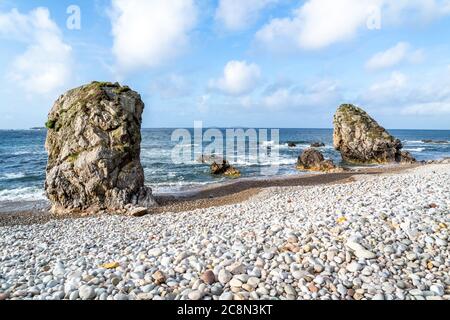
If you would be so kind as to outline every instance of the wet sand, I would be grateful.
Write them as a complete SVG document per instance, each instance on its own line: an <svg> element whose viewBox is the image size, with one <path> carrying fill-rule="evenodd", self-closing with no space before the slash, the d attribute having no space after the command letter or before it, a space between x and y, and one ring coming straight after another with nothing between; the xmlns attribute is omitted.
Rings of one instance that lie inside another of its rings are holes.
<svg viewBox="0 0 450 320"><path fill-rule="evenodd" d="M416 163L413 165L397 165L359 169L353 171L349 171L338 173L319 173L263 178L243 178L229 181L224 183L214 184L198 189L178 193L174 195L170 194L154 195L160 206L149 210L151 214L160 214L168 212L183 212L221 206L230 205L243 202L258 194L262 189L273 187L283 187L306 186L323 185L353 182L356 176L390 174L398 173L421 165ZM0 227L4 226L42 224L54 220L84 218L82 215L60 215L56 216L52 215L46 210L27 210L29 211L5 213L0 214Z"/></svg>

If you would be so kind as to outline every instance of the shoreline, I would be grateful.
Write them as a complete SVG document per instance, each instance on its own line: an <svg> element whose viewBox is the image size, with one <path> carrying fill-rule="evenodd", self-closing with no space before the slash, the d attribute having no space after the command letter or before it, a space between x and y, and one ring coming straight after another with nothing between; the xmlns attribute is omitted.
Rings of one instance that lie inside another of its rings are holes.
<svg viewBox="0 0 450 320"><path fill-rule="evenodd" d="M276 187L302 187L346 183L355 181L355 177L371 175L394 174L425 165L419 163L403 165L389 165L363 168L337 173L307 173L292 175L251 178L243 178L210 184L205 186L179 192L155 194L155 199L161 207L149 208L149 215L168 213L175 213L212 208L242 203L250 199L266 189ZM44 201L38 201L29 205L37 208L32 210L22 210L0 213L0 227L8 226L41 224L56 220L75 219L101 216L103 215L91 215L87 216L82 214L58 215L53 215L48 212L48 204ZM103 216L113 216L113 214Z"/></svg>

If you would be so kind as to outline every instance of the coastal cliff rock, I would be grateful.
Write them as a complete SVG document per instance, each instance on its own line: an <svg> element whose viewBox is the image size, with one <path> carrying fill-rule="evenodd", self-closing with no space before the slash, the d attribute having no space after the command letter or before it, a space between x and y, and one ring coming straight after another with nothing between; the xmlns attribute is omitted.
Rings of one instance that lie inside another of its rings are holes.
<svg viewBox="0 0 450 320"><path fill-rule="evenodd" d="M132 212L139 207L147 208L156 205L151 189L144 186L144 173L140 162L141 122L144 105L139 94L126 87L118 84L95 82L69 91L60 97L55 103L49 114L46 126L48 130L46 145L48 161L45 189L54 213L73 212L93 213L103 210L110 212Z"/></svg>
<svg viewBox="0 0 450 320"><path fill-rule="evenodd" d="M400 151L403 147L401 141L392 136L362 109L350 104L344 104L339 107L334 117L334 147L341 153L343 160L350 163L367 164L381 164L398 162L401 163L411 163L416 161L408 152Z"/></svg>
<svg viewBox="0 0 450 320"><path fill-rule="evenodd" d="M212 162L210 169L212 175L224 175L230 177L240 177L241 175L240 171L235 168L229 164L228 160L223 160L221 164L216 162Z"/></svg>
<svg viewBox="0 0 450 320"><path fill-rule="evenodd" d="M297 164L297 169L301 170L316 171L326 171L324 172L334 171L336 168L332 160L326 160L321 152L313 148L308 148L299 156Z"/></svg>

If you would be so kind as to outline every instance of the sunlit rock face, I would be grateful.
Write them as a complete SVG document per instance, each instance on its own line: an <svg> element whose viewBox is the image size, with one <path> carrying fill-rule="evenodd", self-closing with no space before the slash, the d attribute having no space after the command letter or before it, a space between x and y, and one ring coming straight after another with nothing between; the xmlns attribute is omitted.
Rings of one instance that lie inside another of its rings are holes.
<svg viewBox="0 0 450 320"><path fill-rule="evenodd" d="M339 107L334 117L334 146L341 154L343 160L348 163L367 164L382 164L399 162L404 163L410 163L416 160L407 152L401 151L402 147L401 141L392 136L362 109L350 104L344 104Z"/></svg>
<svg viewBox="0 0 450 320"><path fill-rule="evenodd" d="M118 84L94 82L72 90L59 97L50 111L46 125L48 129L46 144L48 155L48 162L45 189L54 213L78 212L95 213L102 210L113 212L138 207L148 207L156 205L150 188L144 187L144 172L140 161L141 123L144 105L139 94L129 88Z"/></svg>

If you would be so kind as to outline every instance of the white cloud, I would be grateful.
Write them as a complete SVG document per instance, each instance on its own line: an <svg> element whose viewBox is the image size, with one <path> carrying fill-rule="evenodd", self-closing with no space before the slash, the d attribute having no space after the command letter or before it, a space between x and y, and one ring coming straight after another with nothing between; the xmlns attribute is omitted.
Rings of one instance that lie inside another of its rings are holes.
<svg viewBox="0 0 450 320"><path fill-rule="evenodd" d="M21 41L27 45L26 51L15 58L12 62L8 76L10 80L16 83L30 93L47 95L52 94L57 90L65 86L71 78L72 67L72 48L63 41L61 32L55 22L51 19L48 9L44 8L37 8L27 14L23 14L14 9L6 13L0 12L0 37Z"/></svg>
<svg viewBox="0 0 450 320"><path fill-rule="evenodd" d="M247 94L254 90L261 78L261 71L258 65L248 63L245 61L229 61L224 69L224 73L222 77L218 79L214 79L210 80L209 85L210 88L219 90L223 93L230 95L242 95Z"/></svg>
<svg viewBox="0 0 450 320"><path fill-rule="evenodd" d="M294 11L291 17L273 19L259 31L256 35L257 40L273 49L277 46L284 42L297 48L310 49L319 49L340 41L349 40L355 36L359 28L364 26L369 16L370 5L376 2L369 0L336 0L332 1L324 0L310 0Z"/></svg>
<svg viewBox="0 0 450 320"><path fill-rule="evenodd" d="M368 23L376 11L380 12L380 27L396 25L409 21L426 20L431 20L450 13L450 5L448 0L415 0L411 1L401 0L397 1L379 0L308 0L287 17L273 19L260 29L255 36L258 43L274 51L285 51L303 49L315 50L324 48L339 42L352 40L360 31L368 29Z"/></svg>
<svg viewBox="0 0 450 320"><path fill-rule="evenodd" d="M277 0L244 0L246 1L238 0L220 0L218 8L217 7L215 18L219 22L227 29L231 31L237 31L245 29L256 21L261 11L270 5L279 1Z"/></svg>
<svg viewBox="0 0 450 320"><path fill-rule="evenodd" d="M154 93L159 95L163 98L169 99L172 98L177 98L189 95L191 87L188 81L184 76L177 74L169 74L169 75L161 77L151 83L151 89Z"/></svg>
<svg viewBox="0 0 450 320"><path fill-rule="evenodd" d="M179 55L189 43L189 34L196 24L197 16L197 9L193 0L113 0L111 16L112 30L114 39L113 53L117 61L119 71L129 71L147 67L156 67Z"/></svg>
<svg viewBox="0 0 450 320"><path fill-rule="evenodd" d="M446 70L444 71L432 72L426 75L421 75L414 79L398 72L393 72L387 80L376 83L372 85L364 92L360 95L358 103L362 105L370 107L372 109L382 109L386 110L390 113L404 115L427 115L431 116L450 114L450 73Z"/></svg>
<svg viewBox="0 0 450 320"><path fill-rule="evenodd" d="M366 68L371 70L375 70L389 68L397 65L402 62L406 61L412 63L416 63L420 62L423 58L423 52L420 50L413 50L409 44L404 42L400 42L393 47L381 52L377 53L372 57L369 60L366 64Z"/></svg>
<svg viewBox="0 0 450 320"><path fill-rule="evenodd" d="M277 85L277 84L270 86L259 96L255 98L250 97L246 97L241 100L242 107L250 108L263 108L274 111L297 108L310 108L310 112L328 106L337 106L340 102L342 97L336 82L327 80L323 80L306 87L291 85Z"/></svg>
<svg viewBox="0 0 450 320"><path fill-rule="evenodd" d="M446 101L444 102L433 102L417 104L403 108L400 112L404 115L419 115L423 116L434 115L450 115L450 101Z"/></svg>

